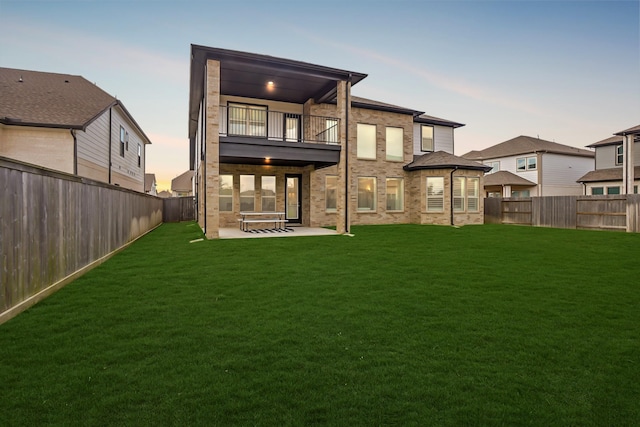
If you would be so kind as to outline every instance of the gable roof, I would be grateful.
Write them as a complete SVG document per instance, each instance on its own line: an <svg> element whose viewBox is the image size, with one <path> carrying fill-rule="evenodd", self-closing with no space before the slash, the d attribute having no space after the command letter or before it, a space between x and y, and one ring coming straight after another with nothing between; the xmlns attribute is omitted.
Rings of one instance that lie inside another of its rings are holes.
<svg viewBox="0 0 640 427"><path fill-rule="evenodd" d="M383 111L393 112L403 114L410 114L414 116L414 122L419 123L447 126L455 128L464 126L464 124L424 114L424 112L408 108L382 102L352 95L351 98L351 106L357 108L364 108Z"/></svg>
<svg viewBox="0 0 640 427"><path fill-rule="evenodd" d="M144 191L147 192L151 191L153 183L157 180L156 179L155 174L153 174L145 173L144 178Z"/></svg>
<svg viewBox="0 0 640 427"><path fill-rule="evenodd" d="M423 155L414 157L414 161L404 166L403 169L407 171L429 169L455 169L478 170L486 172L492 169L492 167L459 157L443 151L430 152Z"/></svg>
<svg viewBox="0 0 640 427"><path fill-rule="evenodd" d="M594 157L594 152L589 150L582 149L527 136L519 136L514 138L482 150L475 150L462 155L463 158L477 160L482 160L540 152L544 152L585 157Z"/></svg>
<svg viewBox="0 0 640 427"><path fill-rule="evenodd" d="M121 102L81 76L74 75L5 68L0 67L0 123L10 125L73 129L84 130L98 117L113 106L118 105L137 128L147 144L152 143Z"/></svg>
<svg viewBox="0 0 640 427"><path fill-rule="evenodd" d="M591 147L593 148L602 146L613 145L617 145L622 144L623 137L621 136L614 136L616 135L609 137L595 143L588 145L587 146L587 147Z"/></svg>
<svg viewBox="0 0 640 427"><path fill-rule="evenodd" d="M507 185L530 186L535 186L535 183L513 173L509 171L499 171L484 176L484 186Z"/></svg>
<svg viewBox="0 0 640 427"><path fill-rule="evenodd" d="M587 182L610 181L622 181L623 177L622 174L624 168L618 167L616 168L600 169L591 171L587 173L583 176L576 181L578 182ZM640 166L634 166L634 177L640 177Z"/></svg>
<svg viewBox="0 0 640 427"><path fill-rule="evenodd" d="M194 175L194 171L189 170L174 178L171 182L171 190L176 192L187 191L192 191L192 179Z"/></svg>

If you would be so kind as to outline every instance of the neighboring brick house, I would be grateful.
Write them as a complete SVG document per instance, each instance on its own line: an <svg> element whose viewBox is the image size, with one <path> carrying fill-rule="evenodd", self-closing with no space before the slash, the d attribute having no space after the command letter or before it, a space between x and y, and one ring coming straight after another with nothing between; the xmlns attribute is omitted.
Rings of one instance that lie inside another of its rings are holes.
<svg viewBox="0 0 640 427"><path fill-rule="evenodd" d="M597 195L637 193L640 185L640 125L617 133L613 136L587 146L595 149L595 169L580 177L577 181L584 184L584 195Z"/></svg>
<svg viewBox="0 0 640 427"><path fill-rule="evenodd" d="M146 173L144 179L144 189L145 193L152 195L157 196L157 184L155 174L150 174Z"/></svg>
<svg viewBox="0 0 640 427"><path fill-rule="evenodd" d="M220 228L236 226L241 211L284 211L288 223L309 226L335 226L339 233L348 233L352 224L426 223L445 224L483 223L483 199L480 194L484 172L490 167L453 156L454 130L462 124L425 115L420 111L352 96L351 87L365 78L365 74L263 55L192 45L189 111L190 164L194 172L198 221L208 238L218 238Z"/></svg>
<svg viewBox="0 0 640 427"><path fill-rule="evenodd" d="M193 179L194 173L192 170L188 170L180 175L173 179L171 183L171 191L173 197L178 197L193 196Z"/></svg>
<svg viewBox="0 0 640 427"><path fill-rule="evenodd" d="M487 197L525 197L536 196L581 195L583 190L576 180L594 167L594 152L528 136L519 136L482 150L468 152L462 156L463 158L484 163L492 168L485 178L484 185L484 192Z"/></svg>
<svg viewBox="0 0 640 427"><path fill-rule="evenodd" d="M121 102L81 76L5 68L0 68L0 156L124 187L140 192L144 192L145 158L145 146L151 142Z"/></svg>

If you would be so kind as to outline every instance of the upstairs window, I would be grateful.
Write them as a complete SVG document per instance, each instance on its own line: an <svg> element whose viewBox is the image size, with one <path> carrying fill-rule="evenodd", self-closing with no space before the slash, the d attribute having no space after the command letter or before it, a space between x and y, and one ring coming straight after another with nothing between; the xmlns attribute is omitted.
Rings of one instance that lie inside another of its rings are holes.
<svg viewBox="0 0 640 427"><path fill-rule="evenodd" d="M263 106L229 103L228 106L228 131L229 135L263 137L267 137L267 107Z"/></svg>
<svg viewBox="0 0 640 427"><path fill-rule="evenodd" d="M490 166L493 168L488 172L485 173L488 174L494 173L500 171L500 162L498 161L488 161L483 164Z"/></svg>
<svg viewBox="0 0 640 427"><path fill-rule="evenodd" d="M620 145L616 147L616 165L622 165L624 161L624 154L623 147L624 146Z"/></svg>
<svg viewBox="0 0 640 427"><path fill-rule="evenodd" d="M376 160L376 125L363 124L357 123L357 158L362 159L369 159Z"/></svg>
<svg viewBox="0 0 640 427"><path fill-rule="evenodd" d="M138 160L138 167L141 167L141 146L142 145L138 144L137 152Z"/></svg>
<svg viewBox="0 0 640 427"><path fill-rule="evenodd" d="M532 157L527 157L517 158L516 161L516 169L518 172L522 172L530 170L536 170L537 168L537 157L535 156L530 156Z"/></svg>
<svg viewBox="0 0 640 427"><path fill-rule="evenodd" d="M403 161L404 157L403 142L403 128L391 127L386 127L386 160L391 161Z"/></svg>
<svg viewBox="0 0 640 427"><path fill-rule="evenodd" d="M421 128L421 151L426 152L434 152L434 129L432 126L422 125Z"/></svg>
<svg viewBox="0 0 640 427"><path fill-rule="evenodd" d="M126 133L125 129L121 126L120 127L120 154L123 158L125 154L125 147Z"/></svg>

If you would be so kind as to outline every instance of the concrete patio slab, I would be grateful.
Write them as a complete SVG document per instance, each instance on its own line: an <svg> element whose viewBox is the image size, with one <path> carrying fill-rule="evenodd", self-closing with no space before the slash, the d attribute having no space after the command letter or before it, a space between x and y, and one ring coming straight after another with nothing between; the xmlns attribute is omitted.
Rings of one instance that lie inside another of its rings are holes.
<svg viewBox="0 0 640 427"><path fill-rule="evenodd" d="M237 228L221 228L219 231L219 239L225 239L257 238L280 237L290 237L313 236L340 235L334 230L324 228L314 227L290 226L285 230L274 230L270 229L243 231Z"/></svg>

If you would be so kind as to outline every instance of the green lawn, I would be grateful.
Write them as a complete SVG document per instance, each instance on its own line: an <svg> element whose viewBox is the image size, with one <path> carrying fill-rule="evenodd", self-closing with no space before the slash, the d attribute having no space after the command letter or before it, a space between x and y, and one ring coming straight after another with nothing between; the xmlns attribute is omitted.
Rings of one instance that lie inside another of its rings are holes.
<svg viewBox="0 0 640 427"><path fill-rule="evenodd" d="M573 425L632 426L640 419L640 234L549 229L513 226L471 226L460 228L415 225L352 227L355 237L332 236L188 242L201 236L195 224L165 224L99 267L0 327L0 426L25 425L337 425L341 426L408 425Z"/></svg>

